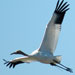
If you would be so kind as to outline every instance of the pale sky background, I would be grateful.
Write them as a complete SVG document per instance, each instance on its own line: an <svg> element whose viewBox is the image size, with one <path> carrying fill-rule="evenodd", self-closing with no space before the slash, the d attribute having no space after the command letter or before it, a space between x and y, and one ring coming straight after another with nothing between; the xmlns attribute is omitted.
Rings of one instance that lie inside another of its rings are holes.
<svg viewBox="0 0 75 75"><path fill-rule="evenodd" d="M10 60L16 58L16 57L20 57L19 55L15 55L11 56L10 53L11 53L19 49L20 49L25 52L29 54L30 53L39 47L43 37L45 31L46 25L49 21L50 20L55 8L57 0L0 0L0 75L75 75L75 0L66 0L64 1L68 1L70 9L66 14L62 25L62 29L60 35L57 47L55 53L55 55L62 55L62 61L61 63L73 69L74 73L71 74L71 73L65 71L55 67L37 62L34 62L29 64L25 64L17 65L13 70L12 68L10 69L3 64L5 62L2 59Z"/></svg>

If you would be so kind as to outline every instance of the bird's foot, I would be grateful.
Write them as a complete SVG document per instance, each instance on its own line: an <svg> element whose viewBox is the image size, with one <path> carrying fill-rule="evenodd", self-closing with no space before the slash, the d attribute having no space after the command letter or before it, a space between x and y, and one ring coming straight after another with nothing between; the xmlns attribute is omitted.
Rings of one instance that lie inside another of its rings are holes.
<svg viewBox="0 0 75 75"><path fill-rule="evenodd" d="M68 71L72 73L73 73L72 69L70 68L66 68L66 71Z"/></svg>

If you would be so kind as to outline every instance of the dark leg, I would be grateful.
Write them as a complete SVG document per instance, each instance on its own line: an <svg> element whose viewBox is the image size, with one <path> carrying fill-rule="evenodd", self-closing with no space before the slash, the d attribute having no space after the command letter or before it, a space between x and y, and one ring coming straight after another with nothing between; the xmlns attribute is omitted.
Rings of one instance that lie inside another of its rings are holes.
<svg viewBox="0 0 75 75"><path fill-rule="evenodd" d="M59 63L55 60L52 61L56 62L55 66L56 66L63 69L72 73L73 73L72 69L67 67L60 63ZM57 64L58 64L58 65L57 66ZM59 65L60 65L60 66L59 67Z"/></svg>
<svg viewBox="0 0 75 75"><path fill-rule="evenodd" d="M65 70L70 72L73 73L72 69L67 67L62 64L59 63L59 65L63 66L65 69Z"/></svg>
<svg viewBox="0 0 75 75"><path fill-rule="evenodd" d="M56 64L52 63L50 63L50 65L58 67L62 69L66 70L66 69Z"/></svg>
<svg viewBox="0 0 75 75"><path fill-rule="evenodd" d="M66 70L66 69L56 64L55 66L60 68Z"/></svg>

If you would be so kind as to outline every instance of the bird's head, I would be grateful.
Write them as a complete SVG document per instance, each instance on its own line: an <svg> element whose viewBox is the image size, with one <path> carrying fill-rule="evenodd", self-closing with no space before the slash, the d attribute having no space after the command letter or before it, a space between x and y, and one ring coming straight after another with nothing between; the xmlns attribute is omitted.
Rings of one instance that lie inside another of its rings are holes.
<svg viewBox="0 0 75 75"><path fill-rule="evenodd" d="M27 56L29 55L25 53L20 50L16 50L18 51L11 53L11 55L16 54L25 55L23 56Z"/></svg>

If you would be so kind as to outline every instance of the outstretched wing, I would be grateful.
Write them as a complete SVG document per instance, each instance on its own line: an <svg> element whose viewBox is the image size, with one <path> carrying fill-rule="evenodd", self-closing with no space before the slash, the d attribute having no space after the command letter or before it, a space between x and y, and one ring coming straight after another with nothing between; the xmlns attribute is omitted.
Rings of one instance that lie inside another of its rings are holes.
<svg viewBox="0 0 75 75"><path fill-rule="evenodd" d="M8 61L4 59L2 59L6 62L4 63L7 67L8 65L10 69L12 66L14 68L16 65L24 63L30 63L32 60L27 56L25 57L15 58L14 60Z"/></svg>
<svg viewBox="0 0 75 75"><path fill-rule="evenodd" d="M2 59L6 62L3 64L7 64L5 65L10 67L9 68L13 67L13 68L17 65L23 63L24 63L24 62L16 60L8 61L4 59Z"/></svg>
<svg viewBox="0 0 75 75"><path fill-rule="evenodd" d="M55 10L53 14L52 18L48 24L46 30L44 37L44 38L41 45L39 50L42 52L46 51L44 52L50 52L50 54L54 54L53 53L55 50L57 43L59 35L61 29L61 25L65 14L67 10L69 10L68 6L70 5L66 3L68 2L65 2L64 4L64 0L63 0L60 2L59 3L60 0L58 0Z"/></svg>

